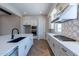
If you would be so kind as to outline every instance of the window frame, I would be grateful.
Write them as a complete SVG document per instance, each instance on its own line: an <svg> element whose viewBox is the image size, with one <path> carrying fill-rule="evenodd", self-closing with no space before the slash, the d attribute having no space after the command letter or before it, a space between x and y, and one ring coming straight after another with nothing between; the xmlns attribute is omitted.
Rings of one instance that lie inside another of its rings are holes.
<svg viewBox="0 0 79 59"><path fill-rule="evenodd" d="M56 32L61 33L62 31L62 24L61 23L55 23L54 27L55 31ZM58 29L58 24L59 26L61 24L61 31L59 27Z"/></svg>

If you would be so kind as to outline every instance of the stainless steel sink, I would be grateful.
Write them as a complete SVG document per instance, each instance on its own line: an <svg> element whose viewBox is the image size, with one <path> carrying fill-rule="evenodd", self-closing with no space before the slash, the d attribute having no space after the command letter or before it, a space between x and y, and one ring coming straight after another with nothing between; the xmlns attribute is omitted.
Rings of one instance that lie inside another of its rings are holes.
<svg viewBox="0 0 79 59"><path fill-rule="evenodd" d="M71 38L66 37L61 35L55 35L53 36L62 41L77 41Z"/></svg>
<svg viewBox="0 0 79 59"><path fill-rule="evenodd" d="M11 43L16 43L20 41L26 37L20 37L13 40L7 42Z"/></svg>

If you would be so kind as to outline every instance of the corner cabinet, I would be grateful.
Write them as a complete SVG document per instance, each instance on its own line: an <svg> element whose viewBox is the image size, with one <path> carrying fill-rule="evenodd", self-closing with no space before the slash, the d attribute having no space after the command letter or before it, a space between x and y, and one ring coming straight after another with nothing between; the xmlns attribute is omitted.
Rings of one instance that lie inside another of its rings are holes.
<svg viewBox="0 0 79 59"><path fill-rule="evenodd" d="M50 35L48 33L48 39L47 40L50 47L55 56L76 56L74 53L67 48L57 41Z"/></svg>

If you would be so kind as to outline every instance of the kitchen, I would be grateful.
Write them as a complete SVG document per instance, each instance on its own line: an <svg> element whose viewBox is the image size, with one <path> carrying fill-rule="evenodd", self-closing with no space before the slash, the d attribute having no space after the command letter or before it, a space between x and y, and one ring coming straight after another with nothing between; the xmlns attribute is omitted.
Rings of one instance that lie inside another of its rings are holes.
<svg viewBox="0 0 79 59"><path fill-rule="evenodd" d="M0 28L1 26L0 31L0 42L4 42L2 43L0 43L0 56L78 56L79 54L79 47L78 49L79 44L78 42L79 36L77 35L79 35L78 14L79 10L78 12L78 6L79 8L78 4L74 3L76 4L66 3L12 3L14 4L10 3L0 3ZM38 47L36 46L40 46L40 48ZM42 43L39 43L40 42ZM37 47L34 47L35 46Z"/></svg>

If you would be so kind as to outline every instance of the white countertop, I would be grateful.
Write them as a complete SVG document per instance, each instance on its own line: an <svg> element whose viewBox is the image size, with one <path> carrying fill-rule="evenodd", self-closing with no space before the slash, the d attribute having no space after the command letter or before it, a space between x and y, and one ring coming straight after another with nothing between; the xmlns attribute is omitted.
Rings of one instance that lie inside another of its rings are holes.
<svg viewBox="0 0 79 59"><path fill-rule="evenodd" d="M58 34L49 33L47 34L54 38L60 43L67 48L74 53L74 54L79 56L79 42L75 41L76 42L66 41L61 41L54 37L53 35L57 35Z"/></svg>
<svg viewBox="0 0 79 59"><path fill-rule="evenodd" d="M3 56L10 51L18 46L18 44L16 43L9 43L7 42L13 40L11 39L11 35L3 35L5 36L0 36L0 56ZM15 34L15 38L22 37L28 37L33 35L31 34L17 34L16 36Z"/></svg>

